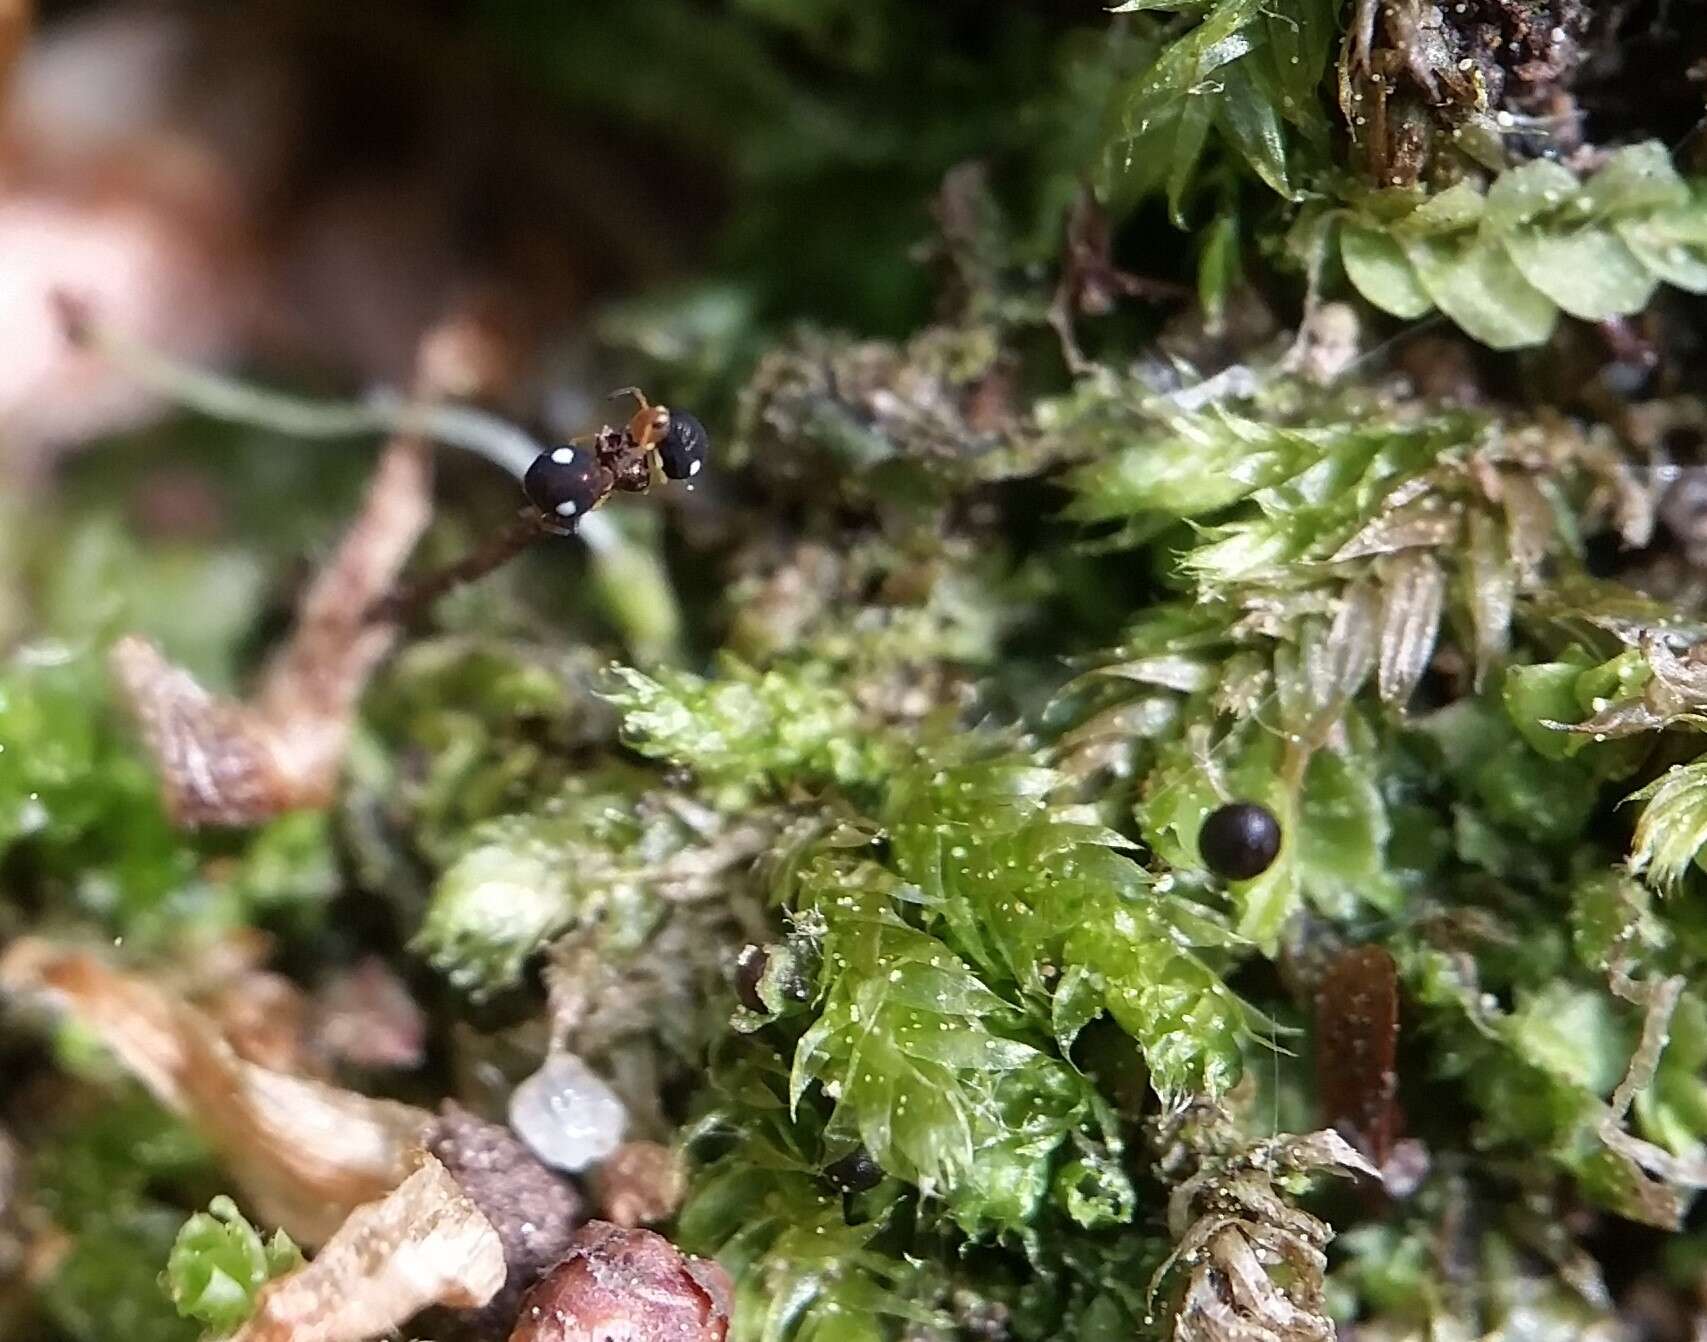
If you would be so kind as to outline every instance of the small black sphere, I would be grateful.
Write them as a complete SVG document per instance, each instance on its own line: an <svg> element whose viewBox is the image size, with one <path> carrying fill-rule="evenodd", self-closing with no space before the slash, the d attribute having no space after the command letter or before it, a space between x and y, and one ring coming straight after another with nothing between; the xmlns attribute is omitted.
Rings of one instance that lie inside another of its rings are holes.
<svg viewBox="0 0 1707 1342"><path fill-rule="evenodd" d="M703 470L710 449L709 437L702 423L689 412L671 410L669 427L659 446L659 458L665 476L673 480L691 479Z"/></svg>
<svg viewBox="0 0 1707 1342"><path fill-rule="evenodd" d="M875 1187L883 1180L884 1174L882 1169L862 1145L826 1166L823 1172L826 1179L843 1193L860 1193Z"/></svg>
<svg viewBox="0 0 1707 1342"><path fill-rule="evenodd" d="M523 479L523 488L529 501L550 519L560 523L570 523L594 509L608 488L607 475L591 451L571 446L562 446L540 454L529 467Z"/></svg>
<svg viewBox="0 0 1707 1342"><path fill-rule="evenodd" d="M1272 811L1258 803L1239 801L1221 806L1206 817L1199 833L1199 847L1202 860L1213 872L1229 880L1247 880L1259 875L1270 867L1280 851L1282 836L1280 825Z"/></svg>

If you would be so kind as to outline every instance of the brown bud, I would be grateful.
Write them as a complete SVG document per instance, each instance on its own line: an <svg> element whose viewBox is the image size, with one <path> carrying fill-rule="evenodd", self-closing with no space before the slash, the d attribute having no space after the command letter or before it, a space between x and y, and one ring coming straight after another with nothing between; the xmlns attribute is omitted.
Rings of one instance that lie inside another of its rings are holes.
<svg viewBox="0 0 1707 1342"><path fill-rule="evenodd" d="M681 1253L663 1237L648 1230L626 1230L605 1222L591 1222L578 1232L568 1255L541 1279L525 1299L509 1342L594 1342L619 1337L635 1342L723 1342L727 1334L731 1285L726 1273L716 1263Z"/></svg>
<svg viewBox="0 0 1707 1342"><path fill-rule="evenodd" d="M1397 970L1391 954L1382 947L1371 945L1349 948L1334 958L1319 983L1316 1006L1318 1084L1324 1123L1343 1132L1378 1166L1386 1161L1403 1126L1397 1102L1396 1050L1399 1027Z"/></svg>
<svg viewBox="0 0 1707 1342"><path fill-rule="evenodd" d="M600 1210L605 1218L626 1229L668 1220L680 1206L684 1192L684 1175L679 1157L669 1148L653 1141L624 1142L597 1170L595 1184Z"/></svg>

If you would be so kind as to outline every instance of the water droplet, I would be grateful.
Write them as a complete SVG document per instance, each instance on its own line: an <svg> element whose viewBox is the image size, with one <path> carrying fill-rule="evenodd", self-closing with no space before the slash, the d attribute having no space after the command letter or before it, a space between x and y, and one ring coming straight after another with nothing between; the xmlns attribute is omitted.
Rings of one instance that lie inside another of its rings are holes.
<svg viewBox="0 0 1707 1342"><path fill-rule="evenodd" d="M544 1163L569 1172L581 1171L610 1155L619 1145L626 1127L627 1113L618 1095L579 1058L570 1053L555 1053L540 1068L516 1087L508 1107L509 1123L528 1146Z"/></svg>

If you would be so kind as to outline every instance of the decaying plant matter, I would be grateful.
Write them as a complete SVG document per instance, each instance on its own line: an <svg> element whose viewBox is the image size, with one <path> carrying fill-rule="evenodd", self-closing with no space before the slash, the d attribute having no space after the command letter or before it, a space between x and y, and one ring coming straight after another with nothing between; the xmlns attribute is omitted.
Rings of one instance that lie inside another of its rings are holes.
<svg viewBox="0 0 1707 1342"><path fill-rule="evenodd" d="M12 994L41 997L66 1011L101 1041L162 1105L191 1119L222 1155L243 1194L267 1221L309 1246L326 1241L353 1208L389 1192L407 1174L409 1154L429 1128L431 1116L411 1106L375 1099L245 1061L235 1052L204 1015L143 978L114 969L88 951L19 940L10 946L0 964L0 987Z"/></svg>
<svg viewBox="0 0 1707 1342"><path fill-rule="evenodd" d="M1177 1165L1194 1145L1209 1141L1195 1172L1177 1182L1169 1198L1168 1223L1177 1246L1157 1277L1178 1271L1187 1278L1176 1312L1175 1338L1220 1342L1245 1337L1301 1342L1335 1336L1323 1299L1327 1260L1323 1251L1333 1235L1328 1224L1288 1203L1280 1190L1288 1178L1316 1171L1379 1178L1376 1170L1333 1131L1278 1136L1238 1150L1218 1151L1228 1140L1191 1132L1193 1126L1216 1127L1218 1115L1186 1113L1156 1136L1164 1164Z"/></svg>
<svg viewBox="0 0 1707 1342"><path fill-rule="evenodd" d="M237 704L212 696L144 639L130 636L115 642L111 655L113 672L159 768L169 807L179 824L250 825L295 808L325 806L335 791L360 696L374 669L395 643L397 630L391 619L370 619L373 608L387 596L431 517L431 447L423 438L400 434L381 453L359 515L328 564L303 596L293 637L275 657L251 701ZM417 361L415 394L423 401L478 394L484 383L479 358L480 330L454 318L424 337Z"/></svg>
<svg viewBox="0 0 1707 1342"><path fill-rule="evenodd" d="M466 1309L484 1306L505 1282L505 1257L496 1230L438 1161L429 1156L385 1198L354 1210L309 1265L278 1278L259 1291L251 1317L232 1335L236 1342L361 1342L395 1328L429 1304Z"/></svg>

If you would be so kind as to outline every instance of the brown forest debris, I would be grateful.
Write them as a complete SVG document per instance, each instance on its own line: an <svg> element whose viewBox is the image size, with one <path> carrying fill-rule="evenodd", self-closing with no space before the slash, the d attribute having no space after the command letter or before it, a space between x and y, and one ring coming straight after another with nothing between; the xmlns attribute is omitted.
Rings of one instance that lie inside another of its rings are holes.
<svg viewBox="0 0 1707 1342"><path fill-rule="evenodd" d="M1385 1164L1400 1127L1395 1059L1398 1030L1398 990L1396 969L1392 956L1380 946L1364 946L1346 950L1333 959L1316 990L1317 1072L1322 1121L1348 1138L1376 1166Z"/></svg>
<svg viewBox="0 0 1707 1342"><path fill-rule="evenodd" d="M429 445L421 438L399 434L384 447L356 521L303 598L295 628L250 700L236 703L211 694L140 636L122 637L110 653L113 671L161 776L170 813L183 826L254 824L289 810L326 805L334 792L360 694L397 637L396 623L370 618L375 606L389 593L430 518L432 466ZM419 352L415 392L427 402L478 390L485 344L460 321L450 321L426 335Z"/></svg>
<svg viewBox="0 0 1707 1342"><path fill-rule="evenodd" d="M1573 93L1594 8L1580 0L1480 0L1475 4L1435 4L1428 0L1356 0L1339 61L1340 108L1368 177L1381 186L1416 184L1442 152L1465 152L1489 165L1509 154L1572 153L1583 146L1582 118Z"/></svg>
<svg viewBox="0 0 1707 1342"><path fill-rule="evenodd" d="M411 1153L432 1121L425 1111L260 1066L239 1057L206 1016L141 975L118 970L88 951L24 938L12 944L0 960L0 991L42 998L66 1010L101 1039L162 1105L186 1117L204 1135L259 1218L310 1246L327 1241L352 1208L385 1195L409 1174Z"/></svg>
<svg viewBox="0 0 1707 1342"><path fill-rule="evenodd" d="M1256 1143L1242 1143L1225 1114L1203 1105L1163 1121L1158 1136L1162 1169L1197 1157L1197 1170L1174 1187L1168 1206L1168 1228L1176 1243L1175 1251L1156 1273L1152 1290L1177 1266L1189 1271L1176 1312L1175 1342L1327 1342L1335 1336L1325 1301L1326 1249L1334 1234L1330 1225L1293 1204L1286 1190L1292 1176L1316 1172L1379 1178L1377 1171L1338 1134L1329 1129L1301 1135L1284 1134Z"/></svg>
<svg viewBox="0 0 1707 1342"><path fill-rule="evenodd" d="M498 1232L443 1165L431 1156L422 1156L418 1168L385 1198L355 1209L310 1264L265 1286L260 1293L254 1314L229 1342L361 1342L390 1332L430 1305L469 1310L486 1304L503 1286L507 1269Z"/></svg>

